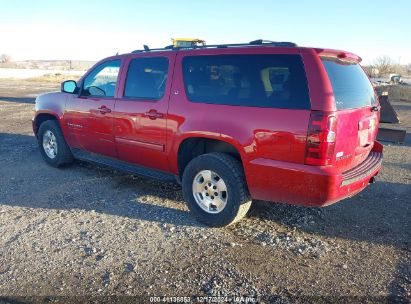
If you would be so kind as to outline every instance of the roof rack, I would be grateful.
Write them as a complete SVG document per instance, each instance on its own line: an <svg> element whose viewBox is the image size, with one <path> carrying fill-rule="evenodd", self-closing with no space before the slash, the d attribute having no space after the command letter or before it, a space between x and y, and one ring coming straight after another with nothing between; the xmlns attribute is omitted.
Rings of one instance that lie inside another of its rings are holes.
<svg viewBox="0 0 411 304"><path fill-rule="evenodd" d="M131 53L147 52L151 51L174 50L196 49L213 48L226 48L233 47L256 46L262 46L285 47L297 47L297 44L290 42L278 42L267 40L260 39L249 42L250 43L227 44L205 45L196 45L189 47L175 47L172 45L167 46L163 48L157 48L151 49L145 44L143 50L136 50Z"/></svg>

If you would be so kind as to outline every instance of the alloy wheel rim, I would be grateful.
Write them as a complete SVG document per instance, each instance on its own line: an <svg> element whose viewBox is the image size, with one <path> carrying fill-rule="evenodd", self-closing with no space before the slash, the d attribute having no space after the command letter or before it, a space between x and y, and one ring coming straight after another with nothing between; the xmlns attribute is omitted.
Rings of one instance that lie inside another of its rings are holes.
<svg viewBox="0 0 411 304"><path fill-rule="evenodd" d="M225 207L227 203L228 195L227 187L224 181L218 174L213 171L209 170L202 170L195 176L193 181L192 188L194 198L199 207L208 213L215 214L221 212Z"/></svg>
<svg viewBox="0 0 411 304"><path fill-rule="evenodd" d="M44 151L46 154L50 159L54 159L57 155L58 149L57 141L55 136L52 131L48 130L43 134L43 147Z"/></svg>

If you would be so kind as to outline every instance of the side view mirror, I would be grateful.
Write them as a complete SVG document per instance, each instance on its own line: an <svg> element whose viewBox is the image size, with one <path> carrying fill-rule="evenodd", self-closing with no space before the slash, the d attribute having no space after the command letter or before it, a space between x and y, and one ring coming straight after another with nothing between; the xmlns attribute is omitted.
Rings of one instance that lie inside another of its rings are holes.
<svg viewBox="0 0 411 304"><path fill-rule="evenodd" d="M77 86L77 85L76 81L70 80L68 80L61 83L61 91L63 92L72 94L76 92Z"/></svg>

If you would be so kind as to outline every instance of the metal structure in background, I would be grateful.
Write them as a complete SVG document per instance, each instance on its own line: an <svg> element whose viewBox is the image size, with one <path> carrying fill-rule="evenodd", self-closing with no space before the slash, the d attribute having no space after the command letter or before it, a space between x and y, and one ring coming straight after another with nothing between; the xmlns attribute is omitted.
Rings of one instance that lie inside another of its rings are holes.
<svg viewBox="0 0 411 304"><path fill-rule="evenodd" d="M404 143L406 135L406 129L398 125L392 125L383 123L381 124L380 124L378 133L377 138L378 140L396 143Z"/></svg>
<svg viewBox="0 0 411 304"><path fill-rule="evenodd" d="M380 113L380 124L378 133L377 138L378 140L391 142L398 143L402 143L405 141L406 133L406 129L399 125L400 121L396 112L389 101L389 97L387 92L383 92L379 97L380 104L381 108Z"/></svg>
<svg viewBox="0 0 411 304"><path fill-rule="evenodd" d="M197 38L172 38L172 44L174 48L191 48L200 46L204 46L206 45L205 41Z"/></svg>
<svg viewBox="0 0 411 304"><path fill-rule="evenodd" d="M388 94L384 94L380 96L379 97L380 105L381 107L380 122L385 123L400 123L398 116L396 112L390 103L388 99Z"/></svg>

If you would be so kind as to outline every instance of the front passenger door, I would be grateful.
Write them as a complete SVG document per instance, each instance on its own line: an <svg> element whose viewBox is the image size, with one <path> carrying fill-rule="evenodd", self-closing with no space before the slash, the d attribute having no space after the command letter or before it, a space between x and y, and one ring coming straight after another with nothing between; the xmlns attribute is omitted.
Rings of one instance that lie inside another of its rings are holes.
<svg viewBox="0 0 411 304"><path fill-rule="evenodd" d="M69 100L66 109L65 115L68 128L78 148L91 152L115 158L117 157L116 147L114 143L113 124L113 116L118 76L121 64L121 59L116 59L103 62L97 66L86 75L82 82L79 95Z"/></svg>

